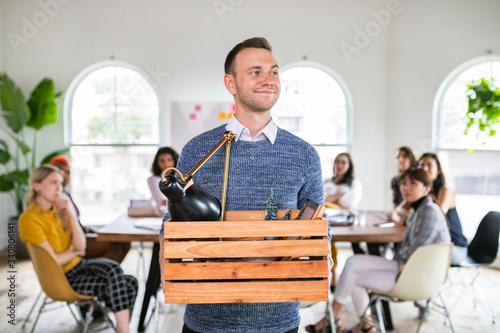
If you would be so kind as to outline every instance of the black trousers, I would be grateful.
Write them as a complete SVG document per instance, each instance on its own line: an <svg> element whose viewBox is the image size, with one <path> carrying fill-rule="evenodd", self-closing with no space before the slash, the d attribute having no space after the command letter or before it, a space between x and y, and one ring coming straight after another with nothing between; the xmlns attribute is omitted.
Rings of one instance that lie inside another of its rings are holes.
<svg viewBox="0 0 500 333"><path fill-rule="evenodd" d="M184 324L183 328L182 333L199 333L201 332L197 332L190 329ZM299 327L295 328L286 332L283 333L296 333L298 332L298 328Z"/></svg>

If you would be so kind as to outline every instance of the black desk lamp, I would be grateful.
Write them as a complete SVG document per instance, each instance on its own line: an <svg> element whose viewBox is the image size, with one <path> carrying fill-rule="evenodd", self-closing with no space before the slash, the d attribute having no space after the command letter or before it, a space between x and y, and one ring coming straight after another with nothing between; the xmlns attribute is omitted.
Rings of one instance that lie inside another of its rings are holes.
<svg viewBox="0 0 500 333"><path fill-rule="evenodd" d="M169 167L162 171L161 178L159 185L160 191L168 198L167 208L172 221L211 221L224 220L225 214L230 152L231 143L237 136L230 131L226 131L221 141L194 167L185 176L176 167ZM194 185L193 176L225 143L226 147L221 202L215 197L202 188ZM180 176L176 178L172 175L167 175L172 169ZM180 182L188 182L184 185Z"/></svg>

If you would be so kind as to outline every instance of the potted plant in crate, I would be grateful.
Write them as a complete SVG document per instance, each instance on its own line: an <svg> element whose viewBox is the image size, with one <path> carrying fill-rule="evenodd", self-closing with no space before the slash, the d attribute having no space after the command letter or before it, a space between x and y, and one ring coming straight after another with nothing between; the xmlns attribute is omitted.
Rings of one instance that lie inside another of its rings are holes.
<svg viewBox="0 0 500 333"><path fill-rule="evenodd" d="M16 211L16 216L11 218L16 220L15 226L17 231L17 219L26 207L25 196L27 192L29 179L33 170L37 167L37 149L39 133L44 126L53 123L57 120L57 100L61 93L55 94L53 80L45 78L41 81L32 92L30 99L26 102L22 92L4 72L0 77L0 99L3 116L6 124L0 125L0 129L5 135L5 140L0 138L0 163L3 167L0 171L0 192L8 192L12 198ZM18 257L27 257L26 251L19 238L16 243ZM46 163L54 155L68 153L68 148L51 153L41 160L41 164ZM27 127L31 128L33 139L32 143L27 141Z"/></svg>
<svg viewBox="0 0 500 333"><path fill-rule="evenodd" d="M500 91L493 79L489 80L482 78L481 79L474 81L467 86L467 97L468 107L466 115L468 121L465 132L466 135L471 128L477 128L481 132L489 136L494 136L497 132L495 128L500 121Z"/></svg>

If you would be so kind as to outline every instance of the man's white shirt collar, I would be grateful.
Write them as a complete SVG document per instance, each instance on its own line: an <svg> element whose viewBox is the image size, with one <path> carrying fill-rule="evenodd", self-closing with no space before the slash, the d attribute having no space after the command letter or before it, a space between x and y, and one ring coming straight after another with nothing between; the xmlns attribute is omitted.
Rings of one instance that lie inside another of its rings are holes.
<svg viewBox="0 0 500 333"><path fill-rule="evenodd" d="M226 130L231 132L236 135L235 141L241 140L244 141L260 141L268 139L273 145L276 139L278 129L272 118L268 124L253 138L250 136L250 132L248 128L241 124L233 115L226 126Z"/></svg>

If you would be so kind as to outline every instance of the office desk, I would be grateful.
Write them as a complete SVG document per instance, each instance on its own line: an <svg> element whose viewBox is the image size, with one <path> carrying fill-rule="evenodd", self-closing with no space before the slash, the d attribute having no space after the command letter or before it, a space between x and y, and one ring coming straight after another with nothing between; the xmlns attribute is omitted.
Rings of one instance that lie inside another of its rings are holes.
<svg viewBox="0 0 500 333"><path fill-rule="evenodd" d="M151 297L156 297L156 292L160 284L159 251L159 232L161 225L162 217L147 217L143 218L131 217L124 213L111 223L98 230L97 237L97 241L120 242L128 242L132 241L147 242L154 242L150 266L141 311L138 328L139 332L143 331L149 319L150 318L146 318L151 301ZM154 230L146 227L158 224L158 229ZM145 227L135 227L140 223Z"/></svg>
<svg viewBox="0 0 500 333"><path fill-rule="evenodd" d="M406 230L406 226L401 226L381 228L373 225L384 221L374 215L381 211L376 211L368 210L366 216L366 225L336 226L332 226L331 230L332 240L340 242L341 241L351 242L358 243L356 242L380 243L401 242L404 236Z"/></svg>

